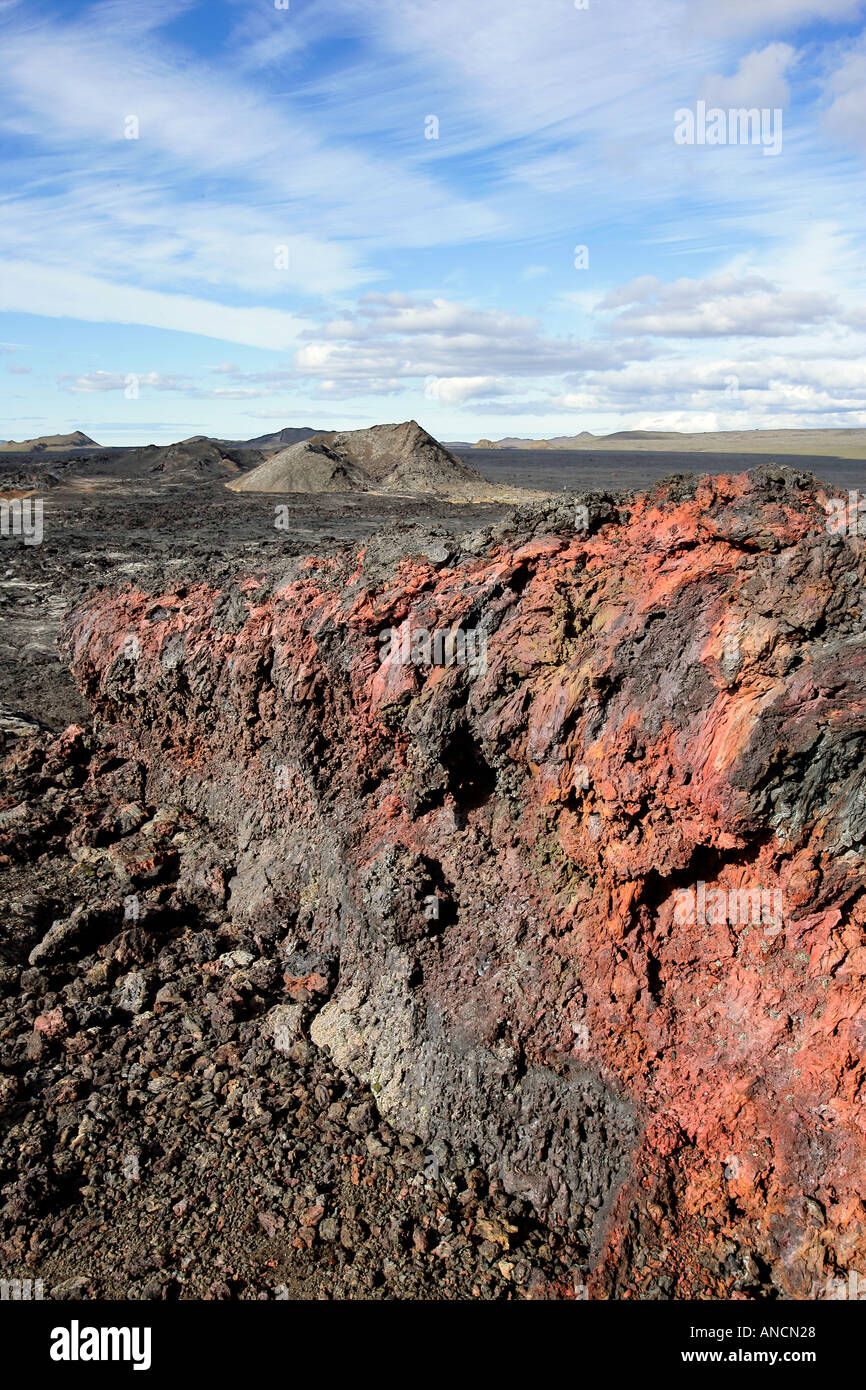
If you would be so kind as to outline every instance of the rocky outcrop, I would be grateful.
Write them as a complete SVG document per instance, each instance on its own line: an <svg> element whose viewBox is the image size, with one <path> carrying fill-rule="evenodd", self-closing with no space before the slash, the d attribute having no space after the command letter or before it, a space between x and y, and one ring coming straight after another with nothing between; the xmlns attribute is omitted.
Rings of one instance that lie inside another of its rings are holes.
<svg viewBox="0 0 866 1390"><path fill-rule="evenodd" d="M520 513L497 531L401 553L387 539L359 554L303 562L281 578L250 574L232 587L96 595L71 616L65 639L73 670L118 756L142 767L146 801L176 805L218 845L225 873L179 845L190 895L213 895L231 918L287 933L295 949L335 963L337 985L312 1022L312 1037L373 1091L391 1126L452 1145L471 1144L507 1187L587 1243L592 1297L813 1297L866 1266L864 1077L866 946L864 938L866 677L863 541L828 529L824 493L805 475L763 470L748 475L674 481L638 498L589 497Z"/></svg>
<svg viewBox="0 0 866 1390"><path fill-rule="evenodd" d="M345 493L365 490L365 477L346 456L332 446L328 436L317 436L308 440L300 441L273 455L243 477L227 484L231 491L281 493Z"/></svg>

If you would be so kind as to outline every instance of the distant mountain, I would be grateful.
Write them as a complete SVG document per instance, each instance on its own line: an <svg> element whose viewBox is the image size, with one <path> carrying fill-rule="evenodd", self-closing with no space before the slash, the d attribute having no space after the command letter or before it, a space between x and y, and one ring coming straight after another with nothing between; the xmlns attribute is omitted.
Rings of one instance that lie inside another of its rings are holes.
<svg viewBox="0 0 866 1390"><path fill-rule="evenodd" d="M84 447L101 447L91 438L79 430L71 433L43 436L18 442L11 440L6 441L0 445L0 449L11 451L32 452L53 449L66 449Z"/></svg>
<svg viewBox="0 0 866 1390"><path fill-rule="evenodd" d="M413 420L397 424L388 424L352 431L320 433L282 450L236 481L227 484L233 491L283 493L372 491L450 496L483 495L491 486L476 470L445 448Z"/></svg>
<svg viewBox="0 0 866 1390"><path fill-rule="evenodd" d="M532 449L566 449L582 447L590 442L594 442L596 437L587 431L582 431L579 435L554 437L548 440L538 440L530 438L509 437L496 441L482 438L470 447L481 449L519 449L523 450Z"/></svg>
<svg viewBox="0 0 866 1390"><path fill-rule="evenodd" d="M612 433L602 437L609 440L628 440L641 441L665 439L682 437L682 432L676 431L625 430Z"/></svg>
<svg viewBox="0 0 866 1390"><path fill-rule="evenodd" d="M238 448L253 448L264 449L285 447L305 440L322 433L322 431L307 427L286 427L278 431L243 441L215 441L221 444L225 444Z"/></svg>
<svg viewBox="0 0 866 1390"><path fill-rule="evenodd" d="M545 440L507 438L497 441L482 439L471 447L475 449L559 450L617 451L622 452L652 451L689 454L716 453L839 457L866 459L866 428L840 428L836 429L761 429L687 433L672 431L628 430L597 437L586 431L572 436L560 436Z"/></svg>

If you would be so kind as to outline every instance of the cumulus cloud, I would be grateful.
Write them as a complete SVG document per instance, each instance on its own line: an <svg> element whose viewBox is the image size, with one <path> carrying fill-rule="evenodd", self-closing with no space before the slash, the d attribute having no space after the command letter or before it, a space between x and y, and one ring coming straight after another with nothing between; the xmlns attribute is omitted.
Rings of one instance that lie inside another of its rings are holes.
<svg viewBox="0 0 866 1390"><path fill-rule="evenodd" d="M618 420L628 419L633 427L684 428L677 420L692 420L691 428L711 429L793 425L810 426L859 427L866 424L866 362L823 358L797 359L776 354L766 358L730 355L695 362L693 357L672 356L650 364L629 364L619 370L563 379L564 390L547 398L547 412L604 413Z"/></svg>
<svg viewBox="0 0 866 1390"><path fill-rule="evenodd" d="M649 356L653 349L647 344L559 338L543 334L536 319L483 310L444 299L420 300L409 298L398 304L367 296L357 312L326 323L318 333L309 332L304 335L313 339L299 348L293 361L296 373L314 377L383 380L439 378L465 380L507 376L542 376L586 366L609 366L620 363L625 355Z"/></svg>
<svg viewBox="0 0 866 1390"><path fill-rule="evenodd" d="M461 404L473 398L489 399L497 397L506 397L513 393L513 384L504 379L500 380L489 377L480 376L476 377L453 377L429 378L425 388L425 395L429 398L434 398L446 404Z"/></svg>
<svg viewBox="0 0 866 1390"><path fill-rule="evenodd" d="M607 318L608 330L613 333L642 334L664 337L706 338L732 336L775 337L796 335L830 320L839 310L833 299L823 293L780 288L761 276L737 276L726 274L698 280L684 278L665 283L653 276L640 277L604 296L597 306L600 313L619 309Z"/></svg>

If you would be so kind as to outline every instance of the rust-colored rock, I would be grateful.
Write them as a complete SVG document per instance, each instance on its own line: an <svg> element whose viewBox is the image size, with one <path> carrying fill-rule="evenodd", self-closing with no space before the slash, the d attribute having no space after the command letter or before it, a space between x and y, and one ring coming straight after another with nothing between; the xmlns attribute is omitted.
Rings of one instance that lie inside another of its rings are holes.
<svg viewBox="0 0 866 1390"><path fill-rule="evenodd" d="M866 1272L864 1071L866 972L864 889L866 698L863 541L828 532L823 492L801 474L761 471L674 484L625 503L591 498L589 527L575 532L563 508L518 515L510 532L384 565L374 553L308 562L282 583L250 575L230 598L246 615L228 628L219 620L229 597L204 586L175 593L99 595L73 615L66 636L75 675L120 748L146 764L148 804L169 803L207 828L228 864L228 912L254 919L280 918L299 949L339 960L336 988L324 1005L312 982L312 1037L371 1085L392 1125L453 1146L473 1145L509 1188L588 1240L590 1297L813 1297L852 1270ZM462 665L414 665L398 640L381 664L382 636L455 629L483 635L484 660Z"/></svg>

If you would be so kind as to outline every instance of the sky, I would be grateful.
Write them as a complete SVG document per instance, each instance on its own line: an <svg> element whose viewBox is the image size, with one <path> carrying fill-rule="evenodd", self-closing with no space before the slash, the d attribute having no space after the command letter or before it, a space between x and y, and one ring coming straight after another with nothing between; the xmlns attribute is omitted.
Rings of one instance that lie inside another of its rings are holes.
<svg viewBox="0 0 866 1390"><path fill-rule="evenodd" d="M441 440L547 436L632 429L694 430L866 426L866 1L856 0L358 0L0 0L4 76L0 94L0 438L19 439L80 428L103 444L162 443L200 433L242 440L289 425L347 429L413 417ZM728 115L743 108L760 114L753 126Z"/></svg>

